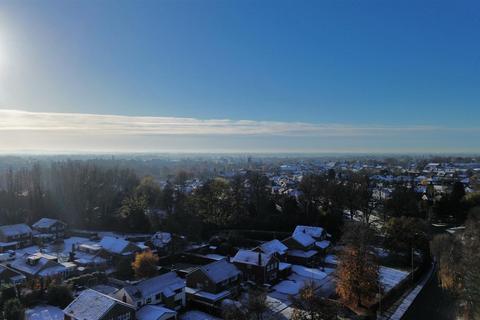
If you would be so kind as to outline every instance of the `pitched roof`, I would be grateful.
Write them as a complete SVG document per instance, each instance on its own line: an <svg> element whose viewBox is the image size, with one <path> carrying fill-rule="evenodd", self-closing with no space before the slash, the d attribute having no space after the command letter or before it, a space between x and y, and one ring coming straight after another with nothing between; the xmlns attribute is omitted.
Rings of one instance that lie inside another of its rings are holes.
<svg viewBox="0 0 480 320"><path fill-rule="evenodd" d="M57 223L60 223L65 224L61 221L56 219L48 218L42 218L34 224L32 226L35 228L48 228L52 226Z"/></svg>
<svg viewBox="0 0 480 320"><path fill-rule="evenodd" d="M323 249L325 249L329 247L330 245L330 241L326 240L322 240L324 241L319 241L315 242L315 245L320 248Z"/></svg>
<svg viewBox="0 0 480 320"><path fill-rule="evenodd" d="M306 247L307 247L313 244L315 241L309 234L301 232L297 232L292 235L292 239L293 239L303 246Z"/></svg>
<svg viewBox="0 0 480 320"><path fill-rule="evenodd" d="M118 254L127 254L132 252L126 252L126 251L130 245L138 247L135 244L124 239L110 236L106 236L102 238L103 239L99 242L99 246L101 246L106 251Z"/></svg>
<svg viewBox="0 0 480 320"><path fill-rule="evenodd" d="M236 266L229 262L224 259L202 266L198 269L202 270L206 276L210 278L213 282L218 283L231 278L237 276L241 273Z"/></svg>
<svg viewBox="0 0 480 320"><path fill-rule="evenodd" d="M253 251L249 250L239 250L236 255L232 258L232 262L234 262L255 265L266 266L272 257L270 254L267 254Z"/></svg>
<svg viewBox="0 0 480 320"><path fill-rule="evenodd" d="M156 295L158 293L163 293L167 297L172 296L176 290L183 288L185 285L184 281L180 278L179 278L175 272L168 272L168 273L148 279L144 280L132 285L127 286L124 288L129 294L133 299L137 299L145 298L152 295Z"/></svg>
<svg viewBox="0 0 480 320"><path fill-rule="evenodd" d="M0 265L0 276L4 275L4 274L12 277L16 277L18 276L25 277L22 274L17 271L7 267L3 265Z"/></svg>
<svg viewBox="0 0 480 320"><path fill-rule="evenodd" d="M310 250L306 251L300 250L289 250L287 253L287 255L296 257L309 258L314 256L319 253L315 250Z"/></svg>
<svg viewBox="0 0 480 320"><path fill-rule="evenodd" d="M8 225L0 226L0 232L4 234L6 236L13 236L19 234L31 233L33 231L32 230L28 225L24 224L16 224L14 225Z"/></svg>
<svg viewBox="0 0 480 320"><path fill-rule="evenodd" d="M259 247L262 251L263 252L267 254L274 254L272 253L285 254L288 249L288 247L284 245L281 241L280 241L276 239L269 241L262 244Z"/></svg>
<svg viewBox="0 0 480 320"><path fill-rule="evenodd" d="M320 238L322 235L324 231L325 230L321 227L311 226L306 226L300 225L296 227L293 233L294 234L299 232L308 234L310 236L314 238Z"/></svg>
<svg viewBox="0 0 480 320"><path fill-rule="evenodd" d="M16 270L28 275L39 275L44 276L57 274L66 271L65 267L56 261L56 257L50 255L37 252L37 253L31 255L27 254L13 261L10 266ZM36 260L36 264L32 265L27 262L27 260Z"/></svg>
<svg viewBox="0 0 480 320"><path fill-rule="evenodd" d="M133 309L131 306L116 299L91 289L83 290L80 295L71 303L64 310L65 314L79 320L94 320L101 319L111 308L117 304L121 304L129 308Z"/></svg>
<svg viewBox="0 0 480 320"><path fill-rule="evenodd" d="M174 315L176 314L176 311L161 306L155 305L146 305L139 310L137 311L136 316L137 320L157 320L167 314Z"/></svg>

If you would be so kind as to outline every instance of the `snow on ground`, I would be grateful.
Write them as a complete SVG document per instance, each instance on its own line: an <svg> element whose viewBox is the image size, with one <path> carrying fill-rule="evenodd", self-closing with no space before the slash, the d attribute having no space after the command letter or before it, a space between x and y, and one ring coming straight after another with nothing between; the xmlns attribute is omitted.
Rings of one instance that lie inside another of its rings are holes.
<svg viewBox="0 0 480 320"><path fill-rule="evenodd" d="M294 295L298 294L299 291L301 287L302 283L297 282L292 280L284 280L279 283L272 288L280 293Z"/></svg>
<svg viewBox="0 0 480 320"><path fill-rule="evenodd" d="M381 282L384 287L385 292L387 292L397 285L404 279L409 275L409 273L405 271L391 268L382 266L380 268L380 274Z"/></svg>
<svg viewBox="0 0 480 320"><path fill-rule="evenodd" d="M291 317L293 310L290 306L292 302L288 301L285 303L282 301L271 296L267 296L267 300L268 310L264 315L264 319L274 319L276 320L291 319Z"/></svg>
<svg viewBox="0 0 480 320"><path fill-rule="evenodd" d="M297 295L302 287L309 282L313 282L315 286L322 290L323 287L330 288L333 278L329 275L333 273L335 269L327 268L323 271L317 268L312 268L296 265L292 265L292 274L287 279L280 282L271 289L275 290L267 295L273 299L275 299L283 303L287 306L291 305L290 300L290 295ZM327 297L329 291L327 289Z"/></svg>
<svg viewBox="0 0 480 320"><path fill-rule="evenodd" d="M62 310L56 307L47 305L42 305L44 306L37 306L31 309L27 309L25 313L25 319L28 320L62 320L64 319L64 315Z"/></svg>
<svg viewBox="0 0 480 320"><path fill-rule="evenodd" d="M188 311L180 316L179 319L182 320L221 320L218 318L213 316L206 313L200 311L192 310L193 311Z"/></svg>

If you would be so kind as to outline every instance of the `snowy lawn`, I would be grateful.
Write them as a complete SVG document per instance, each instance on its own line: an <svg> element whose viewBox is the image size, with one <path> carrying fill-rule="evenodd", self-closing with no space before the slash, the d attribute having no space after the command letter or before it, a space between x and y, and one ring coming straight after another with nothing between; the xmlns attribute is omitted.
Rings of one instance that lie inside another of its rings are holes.
<svg viewBox="0 0 480 320"><path fill-rule="evenodd" d="M292 265L292 273L286 280L282 281L273 287L276 292L281 295L294 295L298 294L300 289L306 284L313 281L316 286L322 286L324 281L321 280L326 279L328 275L334 271L333 269L326 268L324 272L317 268L310 268L298 265Z"/></svg>
<svg viewBox="0 0 480 320"><path fill-rule="evenodd" d="M298 293L300 289L303 284L292 280L284 280L279 283L273 287L274 290L284 294L293 295L299 294Z"/></svg>

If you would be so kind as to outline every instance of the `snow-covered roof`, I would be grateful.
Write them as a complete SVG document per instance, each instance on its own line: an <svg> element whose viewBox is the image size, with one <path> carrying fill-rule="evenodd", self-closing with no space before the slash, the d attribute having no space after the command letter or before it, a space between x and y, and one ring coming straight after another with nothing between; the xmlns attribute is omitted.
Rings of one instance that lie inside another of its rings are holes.
<svg viewBox="0 0 480 320"><path fill-rule="evenodd" d="M168 315L176 315L176 311L161 306L155 305L146 305L136 312L136 319L139 320L156 320L161 319L163 316Z"/></svg>
<svg viewBox="0 0 480 320"><path fill-rule="evenodd" d="M300 225L296 227L293 233L293 234L301 232L301 233L305 233L314 238L320 238L322 235L324 231L325 230L321 227L311 226L306 226Z"/></svg>
<svg viewBox="0 0 480 320"><path fill-rule="evenodd" d="M177 276L177 274L173 272L168 272L168 273L148 279L142 281L138 283L128 286L124 288L129 294L133 298L139 299L158 294L159 293L163 293L167 297L172 296L176 290L186 287L183 280Z"/></svg>
<svg viewBox="0 0 480 320"><path fill-rule="evenodd" d="M292 235L292 239L293 239L303 246L306 247L307 247L315 243L315 239L310 236L309 234L301 232L297 232Z"/></svg>
<svg viewBox="0 0 480 320"><path fill-rule="evenodd" d="M85 320L83 319L94 320L101 319L111 308L117 304L121 304L129 308L133 308L131 306L116 299L91 289L83 290L78 297L64 309L64 313L74 319Z"/></svg>
<svg viewBox="0 0 480 320"><path fill-rule="evenodd" d="M235 265L232 264L223 259L203 266L198 269L203 271L207 277L209 277L213 282L218 283L223 281L234 277L240 275L240 272Z"/></svg>
<svg viewBox="0 0 480 320"><path fill-rule="evenodd" d="M217 302L217 301L230 296L232 294L229 290L225 290L217 293L213 293L198 289L187 287L186 290L187 293L202 298L204 298L211 301L212 302Z"/></svg>
<svg viewBox="0 0 480 320"><path fill-rule="evenodd" d="M243 250L243 249L238 251L236 255L232 258L232 262L234 262L255 265L266 266L272 257L270 254L267 254L253 251L249 250Z"/></svg>
<svg viewBox="0 0 480 320"><path fill-rule="evenodd" d="M320 248L323 249L325 249L329 247L330 245L330 241L326 240L322 240L324 241L319 241L315 242L315 245Z"/></svg>
<svg viewBox="0 0 480 320"><path fill-rule="evenodd" d="M48 228L56 224L56 223L60 223L65 224L59 220L50 218L43 218L41 219L32 225L35 228Z"/></svg>
<svg viewBox="0 0 480 320"><path fill-rule="evenodd" d="M279 271L281 271L291 268L292 266L291 264L283 262L280 262L279 265Z"/></svg>
<svg viewBox="0 0 480 320"><path fill-rule="evenodd" d="M305 251L301 250L290 250L286 253L291 256L306 258L309 258L317 254L318 252L314 250Z"/></svg>
<svg viewBox="0 0 480 320"><path fill-rule="evenodd" d="M132 252L125 252L129 246L130 245L138 247L135 244L124 239L110 236L106 236L102 238L102 239L99 243L100 246L106 251L118 254L123 254L130 253Z"/></svg>
<svg viewBox="0 0 480 320"><path fill-rule="evenodd" d="M195 310L191 310L186 312L180 316L180 320L219 320L219 318L215 317L203 312Z"/></svg>
<svg viewBox="0 0 480 320"><path fill-rule="evenodd" d="M292 272L301 276L309 278L313 280L313 279L318 280L324 279L327 275L326 273L322 271L318 268L311 268L299 265L293 265L292 268Z"/></svg>
<svg viewBox="0 0 480 320"><path fill-rule="evenodd" d="M28 225L24 224L16 224L14 225L8 225L0 226L0 233L4 234L6 236L10 237L16 235L32 233L32 230Z"/></svg>
<svg viewBox="0 0 480 320"><path fill-rule="evenodd" d="M264 253L269 254L277 253L281 255L286 253L288 249L288 247L284 245L281 241L280 241L276 239L269 241L262 244L259 247Z"/></svg>
<svg viewBox="0 0 480 320"><path fill-rule="evenodd" d="M162 248L171 242L172 238L172 236L170 233L166 232L158 232L153 235L151 240L155 247Z"/></svg>
<svg viewBox="0 0 480 320"><path fill-rule="evenodd" d="M54 306L46 305L39 305L25 311L25 320L62 320L64 319L64 315L63 311L59 308Z"/></svg>
<svg viewBox="0 0 480 320"><path fill-rule="evenodd" d="M23 256L13 261L10 266L16 270L28 275L38 275L42 276L55 275L67 271L67 269L56 261L57 258L53 256L41 253L29 254L28 253ZM35 260L36 262L32 265L28 263L28 259L29 261Z"/></svg>

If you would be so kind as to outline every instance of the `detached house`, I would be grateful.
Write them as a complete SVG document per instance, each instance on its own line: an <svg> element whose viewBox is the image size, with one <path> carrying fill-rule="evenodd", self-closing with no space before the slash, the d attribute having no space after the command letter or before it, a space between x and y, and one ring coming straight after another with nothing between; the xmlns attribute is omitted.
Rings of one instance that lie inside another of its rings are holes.
<svg viewBox="0 0 480 320"><path fill-rule="evenodd" d="M120 260L124 259L128 259L133 260L135 254L141 252L142 248L136 244L132 242L128 241L124 239L110 236L104 236L98 244L93 246L99 247L105 252L109 255L110 259L113 263L117 263Z"/></svg>
<svg viewBox="0 0 480 320"><path fill-rule="evenodd" d="M22 257L18 258L10 264L11 268L23 274L29 279L36 278L57 277L65 279L75 271L76 265L68 262L64 263L58 263L58 257L38 252L34 254L26 254Z"/></svg>
<svg viewBox="0 0 480 320"><path fill-rule="evenodd" d="M5 250L28 246L32 244L32 229L28 225L24 224L16 224L14 225L8 225L0 226L0 250L4 249Z"/></svg>
<svg viewBox="0 0 480 320"><path fill-rule="evenodd" d="M242 273L234 264L230 263L225 259L222 259L198 268L189 273L186 277L187 288L187 292L189 300L202 304L212 306L236 293L238 285L239 285Z"/></svg>
<svg viewBox="0 0 480 320"><path fill-rule="evenodd" d="M322 227L308 226L297 226L295 229L293 234L297 234L301 233L306 234L313 238L315 241L315 248L318 250L323 251L327 249L330 245L330 241L326 239L328 235L326 232Z"/></svg>
<svg viewBox="0 0 480 320"><path fill-rule="evenodd" d="M244 280L251 281L261 284L268 283L272 283L276 281L278 277L279 261L274 255L257 252L250 250L239 250L236 255L232 259L232 261L243 274Z"/></svg>
<svg viewBox="0 0 480 320"><path fill-rule="evenodd" d="M266 254L276 255L276 257L280 259L278 260L284 261L288 250L288 247L280 241L276 239L269 241L262 244L254 250L256 251L260 251Z"/></svg>
<svg viewBox="0 0 480 320"><path fill-rule="evenodd" d="M79 266L84 268L88 270L104 270L108 268L108 259L110 255L104 251L102 249L98 244L85 243L78 245L74 245L70 253L70 260Z"/></svg>
<svg viewBox="0 0 480 320"><path fill-rule="evenodd" d="M56 219L47 218L43 218L38 221L32 225L33 230L39 235L45 238L52 238L53 240L65 237L66 223Z"/></svg>
<svg viewBox="0 0 480 320"><path fill-rule="evenodd" d="M153 246L157 251L160 255L165 255L174 254L181 251L185 248L186 242L185 238L171 233L158 231L150 239Z"/></svg>
<svg viewBox="0 0 480 320"><path fill-rule="evenodd" d="M135 309L131 306L114 298L91 289L86 290L81 292L79 296L64 309L64 320L70 320L135 320Z"/></svg>
<svg viewBox="0 0 480 320"><path fill-rule="evenodd" d="M154 304L162 304L168 308L174 310L179 310L186 306L185 285L184 281L173 272L170 272L165 274L141 281L137 283L125 287L117 291L113 296L118 299L133 306L138 309L146 305Z"/></svg>
<svg viewBox="0 0 480 320"><path fill-rule="evenodd" d="M330 243L326 238L327 235L323 228L310 226L297 226L291 236L283 240L283 244L287 246L288 250L286 254L286 260L290 263L299 264L309 266L314 266L319 262L321 254L323 254L330 244Z"/></svg>

